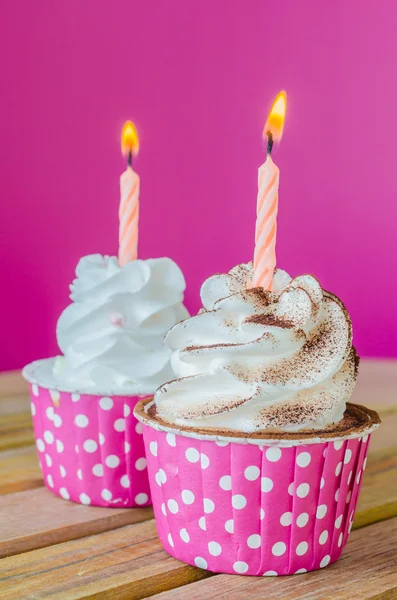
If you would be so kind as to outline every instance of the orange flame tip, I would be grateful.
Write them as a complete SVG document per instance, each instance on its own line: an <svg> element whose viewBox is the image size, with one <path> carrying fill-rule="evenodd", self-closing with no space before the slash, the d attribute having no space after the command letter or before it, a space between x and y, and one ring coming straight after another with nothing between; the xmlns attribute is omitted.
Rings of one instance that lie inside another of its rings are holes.
<svg viewBox="0 0 397 600"><path fill-rule="evenodd" d="M265 125L263 133L263 137L267 137L267 132L270 131L272 135L274 141L280 141L282 137L284 125L286 111L287 97L285 91L281 91L277 96L273 104Z"/></svg>
<svg viewBox="0 0 397 600"><path fill-rule="evenodd" d="M135 156L139 153L139 140L137 131L135 126L132 121L126 121L123 127L121 137L121 150L123 155L127 155L130 153Z"/></svg>

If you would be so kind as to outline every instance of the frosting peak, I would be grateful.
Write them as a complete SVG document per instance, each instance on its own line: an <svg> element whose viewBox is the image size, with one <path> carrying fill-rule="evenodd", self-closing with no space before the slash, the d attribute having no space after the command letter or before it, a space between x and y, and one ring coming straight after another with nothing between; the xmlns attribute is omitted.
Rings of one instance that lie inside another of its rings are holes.
<svg viewBox="0 0 397 600"><path fill-rule="evenodd" d="M54 374L60 384L78 384L94 393L104 393L110 389L115 393L138 394L150 394L163 382L172 376L170 361L171 350L164 346L163 339L168 329L189 315L182 303L185 286L184 277L178 266L169 258L134 260L121 267L117 258L97 254L81 258L76 269L76 278L70 286L72 303L63 312L57 324L57 338L59 346L64 355L55 361Z"/></svg>
<svg viewBox="0 0 397 600"><path fill-rule="evenodd" d="M291 431L326 427L330 424L341 420L356 380L356 355L352 343L352 331L349 315L339 298L323 290L315 277L305 275L292 279L283 271L276 270L271 292L260 288L246 289L246 282L252 279L252 263L236 266L229 274L213 276L202 285L201 294L203 308L199 314L173 327L166 337L166 345L173 350L171 362L178 379L164 385L155 394L158 416L175 424L203 427L226 428L249 433L262 429L277 429Z"/></svg>

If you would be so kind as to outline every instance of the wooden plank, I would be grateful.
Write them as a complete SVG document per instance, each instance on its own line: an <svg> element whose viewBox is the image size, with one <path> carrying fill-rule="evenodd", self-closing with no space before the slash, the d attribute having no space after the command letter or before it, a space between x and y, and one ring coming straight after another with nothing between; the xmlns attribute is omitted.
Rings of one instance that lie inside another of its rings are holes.
<svg viewBox="0 0 397 600"><path fill-rule="evenodd" d="M210 575L209 573L187 565L175 560L164 552L157 537L154 520L139 524L127 526L120 529L61 544L9 558L0 561L0 596L2 600L16 600L49 598L67 600L89 599L112 600L130 600L139 599L184 585Z"/></svg>
<svg viewBox="0 0 397 600"><path fill-rule="evenodd" d="M0 498L0 514L2 515L0 531L0 557L7 556L75 539L150 519L153 515L151 508L137 508L133 509L92 507L73 503L59 498L44 488L40 488L15 494L9 494Z"/></svg>
<svg viewBox="0 0 397 600"><path fill-rule="evenodd" d="M31 445L34 443L34 439L32 425L32 420L30 412L28 413L22 413L1 415L0 422L0 451L15 448Z"/></svg>
<svg viewBox="0 0 397 600"><path fill-rule="evenodd" d="M37 457L36 446L29 446L0 452L0 495L18 492L43 486L42 476Z"/></svg>
<svg viewBox="0 0 397 600"><path fill-rule="evenodd" d="M389 600L397 598L397 570L396 566L397 548L397 518L387 522L374 525L352 533L347 546L338 562L331 566L314 572L290 577L246 577L231 575L219 575L190 585L186 588L166 592L155 596L155 600L200 600L204 598L236 600L248 600L262 598L269 600L319 600Z"/></svg>
<svg viewBox="0 0 397 600"><path fill-rule="evenodd" d="M363 359L361 362L358 380L353 394L352 401L365 405L376 410L381 414L388 408L397 413L397 360L375 360Z"/></svg>
<svg viewBox="0 0 397 600"><path fill-rule="evenodd" d="M14 370L0 373L0 400L8 396L16 396L26 394L28 394L28 386L27 382L23 379L22 375L21 370Z"/></svg>

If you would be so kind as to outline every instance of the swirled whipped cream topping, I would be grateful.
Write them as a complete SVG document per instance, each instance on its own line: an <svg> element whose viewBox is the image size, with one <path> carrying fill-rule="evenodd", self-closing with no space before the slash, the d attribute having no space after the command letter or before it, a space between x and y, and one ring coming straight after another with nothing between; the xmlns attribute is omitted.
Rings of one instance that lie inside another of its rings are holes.
<svg viewBox="0 0 397 600"><path fill-rule="evenodd" d="M358 359L352 344L352 331L350 318L342 302L334 295L322 289L318 281L309 274L292 279L284 271L275 270L272 292L262 288L246 289L246 283L252 279L252 263L237 266L227 274L213 276L203 284L201 291L203 307L199 314L173 327L166 336L165 343L173 351L171 362L178 379L161 386L155 395L156 413L159 418L174 425L233 430L248 433L264 430L292 431L322 429L341 420L356 380Z"/></svg>
<svg viewBox="0 0 397 600"><path fill-rule="evenodd" d="M77 265L76 278L70 286L72 303L64 310L57 323L57 341L64 356L56 358L52 373L59 388L82 387L91 393L152 394L160 384L174 376L170 364L171 350L164 345L164 337L167 331L178 322L190 316L183 304L185 281L181 270L170 258L131 261L121 268L117 258L97 254L83 257Z"/></svg>

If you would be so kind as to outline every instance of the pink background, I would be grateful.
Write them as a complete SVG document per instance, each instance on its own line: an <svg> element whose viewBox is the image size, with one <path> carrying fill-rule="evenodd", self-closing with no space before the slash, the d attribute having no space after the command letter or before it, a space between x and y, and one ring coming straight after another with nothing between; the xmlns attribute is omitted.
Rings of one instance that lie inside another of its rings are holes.
<svg viewBox="0 0 397 600"><path fill-rule="evenodd" d="M324 287L340 294L352 314L356 344L361 355L397 356L396 197L397 82L395 77L396 37L396 8L394 0L337 0L330 4L313 0L269 1L159 0L106 2L102 0L68 2L8 0L3 2L0 23L2 141L0 145L1 233L1 369L18 368L30 360L56 353L55 323L68 301L68 288L79 256L94 252L117 253L118 178L124 167L119 148L119 135L124 119L133 118L139 127L142 149L135 166L141 177L140 257L170 256L182 266L188 282L187 305L196 311L200 284L207 276L252 258L253 248L257 169L265 156L260 134L274 94L284 87L289 95L288 118L282 143L273 153L281 171L278 252L278 264L294 275L310 271L319 277Z"/></svg>

